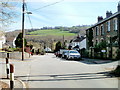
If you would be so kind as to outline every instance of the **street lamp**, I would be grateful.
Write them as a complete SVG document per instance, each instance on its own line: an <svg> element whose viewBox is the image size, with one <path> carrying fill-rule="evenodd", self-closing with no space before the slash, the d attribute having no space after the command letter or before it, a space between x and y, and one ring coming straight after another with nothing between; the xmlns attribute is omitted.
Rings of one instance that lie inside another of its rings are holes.
<svg viewBox="0 0 120 90"><path fill-rule="evenodd" d="M22 11L22 62L24 59L24 37L25 39L24 30L24 23L25 17L25 13L28 14L33 14L30 12L25 12L25 0L23 0Z"/></svg>

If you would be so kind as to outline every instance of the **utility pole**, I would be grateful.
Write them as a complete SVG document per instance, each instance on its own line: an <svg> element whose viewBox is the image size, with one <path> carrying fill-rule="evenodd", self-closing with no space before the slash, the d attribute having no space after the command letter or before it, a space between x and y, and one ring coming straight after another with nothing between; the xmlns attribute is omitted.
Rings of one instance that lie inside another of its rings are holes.
<svg viewBox="0 0 120 90"><path fill-rule="evenodd" d="M25 14L24 16L25 12L25 0L23 0L22 11L22 62L24 59L24 18Z"/></svg>
<svg viewBox="0 0 120 90"><path fill-rule="evenodd" d="M64 44L64 34L63 36L63 46Z"/></svg>

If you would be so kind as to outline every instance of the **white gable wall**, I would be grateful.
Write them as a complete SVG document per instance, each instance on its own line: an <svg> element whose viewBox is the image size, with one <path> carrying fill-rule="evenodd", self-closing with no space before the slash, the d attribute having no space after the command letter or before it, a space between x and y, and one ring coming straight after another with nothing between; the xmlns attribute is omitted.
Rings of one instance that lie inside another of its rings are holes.
<svg viewBox="0 0 120 90"><path fill-rule="evenodd" d="M0 36L0 49L2 49L2 45L6 43L6 37L4 36Z"/></svg>
<svg viewBox="0 0 120 90"><path fill-rule="evenodd" d="M86 50L86 39L85 39L81 41L80 44L80 49L85 48Z"/></svg>
<svg viewBox="0 0 120 90"><path fill-rule="evenodd" d="M78 45L80 48L80 49L85 48L86 50L86 39L85 39L80 42L73 42L70 44L72 47L73 48Z"/></svg>

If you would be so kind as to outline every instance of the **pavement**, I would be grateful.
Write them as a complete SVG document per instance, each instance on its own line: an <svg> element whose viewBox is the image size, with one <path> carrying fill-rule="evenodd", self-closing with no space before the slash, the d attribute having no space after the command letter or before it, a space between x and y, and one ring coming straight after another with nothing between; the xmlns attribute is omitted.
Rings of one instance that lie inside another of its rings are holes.
<svg viewBox="0 0 120 90"><path fill-rule="evenodd" d="M5 59L0 58L0 90L3 88L10 88L10 79L7 79L6 68ZM26 88L25 83L20 80L16 78L14 78L14 88Z"/></svg>
<svg viewBox="0 0 120 90"><path fill-rule="evenodd" d="M0 89L3 88L9 88L10 84L9 86L10 80L8 79L6 79L6 70L5 72L6 67L5 60L0 58L0 70L1 68L0 73ZM103 60L95 59L83 58L82 62L83 62L87 63L85 62L92 64L102 64L112 62L112 60ZM15 82L14 88L27 88L27 85L21 80L16 77L15 76L14 84ZM18 63L22 61L19 60L12 60ZM25 74L27 73L25 72L29 70L24 68ZM23 62L28 64L28 61L30 60ZM45 60L42 61L47 62ZM21 66L23 65L20 66L22 67L25 65ZM15 72L20 72L18 71L17 71ZM33 61L32 58L31 60Z"/></svg>
<svg viewBox="0 0 120 90"><path fill-rule="evenodd" d="M98 64L110 63L116 61L114 60L106 60L96 59L84 58L83 59L83 60L91 63ZM119 60L118 59L118 61L119 61Z"/></svg>
<svg viewBox="0 0 120 90"><path fill-rule="evenodd" d="M0 79L1 87L0 85L0 90L3 88L10 88L10 80L8 79L2 79L1 81ZM14 88L25 88L23 82L20 80L16 80L18 79L14 80Z"/></svg>

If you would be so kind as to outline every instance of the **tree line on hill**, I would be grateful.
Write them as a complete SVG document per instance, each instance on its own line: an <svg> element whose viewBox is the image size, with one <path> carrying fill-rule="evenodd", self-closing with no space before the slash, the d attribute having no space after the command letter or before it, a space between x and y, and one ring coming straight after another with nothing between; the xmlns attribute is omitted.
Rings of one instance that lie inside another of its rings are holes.
<svg viewBox="0 0 120 90"><path fill-rule="evenodd" d="M60 29L62 31L69 31L71 33L78 33L85 34L85 30L91 26L89 25L76 25L78 26L66 27L61 26L49 27L45 27L33 29L26 29L26 32L30 32L40 30L48 30L55 29L53 30Z"/></svg>

